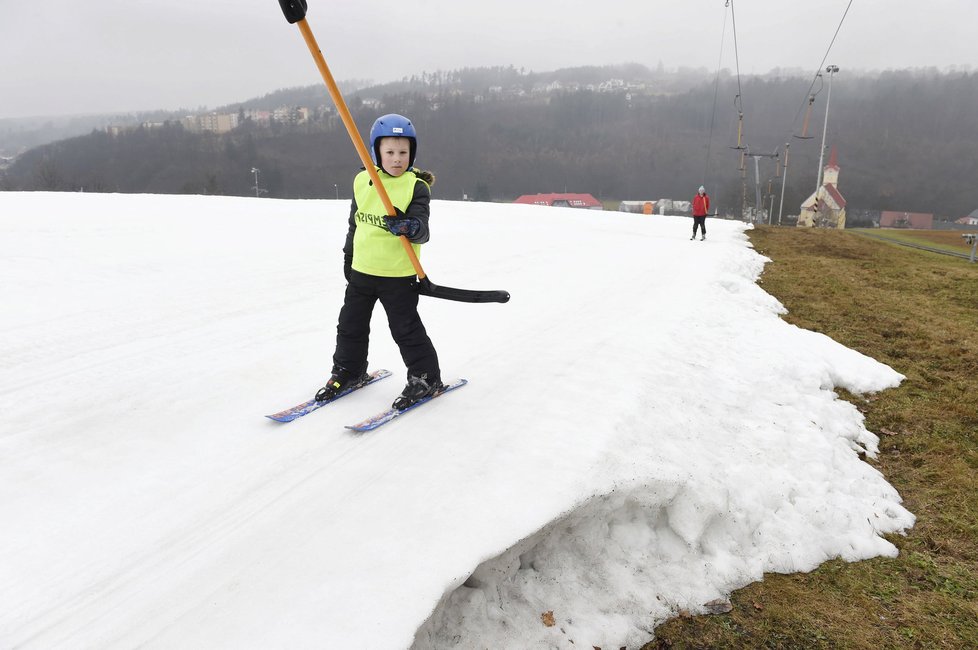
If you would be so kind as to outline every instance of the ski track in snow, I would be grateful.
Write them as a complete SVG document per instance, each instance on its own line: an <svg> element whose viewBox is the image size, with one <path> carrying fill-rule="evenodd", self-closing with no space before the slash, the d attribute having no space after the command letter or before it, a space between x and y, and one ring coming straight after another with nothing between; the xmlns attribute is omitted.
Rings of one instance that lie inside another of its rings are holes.
<svg viewBox="0 0 978 650"><path fill-rule="evenodd" d="M755 284L766 260L751 249L740 222L708 220L708 241L689 241L690 219L436 200L422 263L438 285L511 291L510 304L474 305L422 299L421 311L447 377L466 377L470 385L366 435L342 429L388 405L403 384L404 369L379 307L372 325L371 368L388 367L395 375L285 426L262 417L309 398L328 374L343 289L341 251L348 207L344 202L172 196L0 193L0 470L0 522L0 647L202 647L527 648L632 647L649 641L654 625L684 609L692 612L771 571L806 571L835 556L852 561L896 552L883 536L914 524L895 490L857 453L875 454L877 441L854 406L835 398L835 386L862 394L895 386L903 378L895 371L826 338L780 321L781 305Z"/></svg>

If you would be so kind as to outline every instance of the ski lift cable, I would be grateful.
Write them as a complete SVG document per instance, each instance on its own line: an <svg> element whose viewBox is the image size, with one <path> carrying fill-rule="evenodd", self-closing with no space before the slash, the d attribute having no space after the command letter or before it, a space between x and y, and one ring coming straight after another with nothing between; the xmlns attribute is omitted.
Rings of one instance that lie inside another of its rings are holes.
<svg viewBox="0 0 978 650"><path fill-rule="evenodd" d="M738 89L738 97L742 97L743 93L742 92L740 71L739 64L739 53L734 5L734 0L728 0L731 12L732 27L734 44L734 48L736 69Z"/></svg>
<svg viewBox="0 0 978 650"><path fill-rule="evenodd" d="M792 135L799 116L806 107L806 104L812 96L812 91L817 81L821 78L821 74L833 46L838 36L842 26L852 5L853 0L849 0L846 8L824 55L817 69L798 109L792 121Z"/></svg>
<svg viewBox="0 0 978 650"><path fill-rule="evenodd" d="M739 63L739 49L737 35L734 0L727 0L730 10L732 25L737 82L738 93L735 99L735 104L738 109L738 117L739 121L738 130L738 138L737 149L743 148L744 131L743 126L743 96Z"/></svg>
<svg viewBox="0 0 978 650"><path fill-rule="evenodd" d="M727 14L725 10L720 42L720 51L715 80L714 98L710 124L710 128L703 179L701 184L706 185L709 178L709 167L718 101L719 80L722 62L723 50L727 20Z"/></svg>
<svg viewBox="0 0 978 650"><path fill-rule="evenodd" d="M793 135L793 137L804 140L807 139L811 139L814 137L808 135L808 130L815 100L817 96L821 91L824 85L823 81L819 88L816 92L809 94L808 99L808 106L805 112L805 116L803 122L801 135ZM796 114L793 123L797 121L797 112ZM821 79L821 74L818 74L816 78Z"/></svg>

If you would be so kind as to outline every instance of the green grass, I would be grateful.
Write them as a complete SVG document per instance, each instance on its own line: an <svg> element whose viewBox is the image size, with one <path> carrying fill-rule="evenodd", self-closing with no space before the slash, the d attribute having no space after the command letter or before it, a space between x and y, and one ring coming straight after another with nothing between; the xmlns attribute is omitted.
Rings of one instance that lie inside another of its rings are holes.
<svg viewBox="0 0 978 650"><path fill-rule="evenodd" d="M733 594L734 611L723 615L674 619L656 628L656 639L642 648L978 648L978 264L895 246L844 231L760 227L749 233L757 250L770 258L760 284L787 307L786 321L824 334L887 364L908 377L901 386L867 398L840 392L865 414L868 429L881 434L879 458L868 460L897 488L918 521L906 536L890 536L900 556L853 563L830 561L808 574L772 575Z"/></svg>
<svg viewBox="0 0 978 650"><path fill-rule="evenodd" d="M903 242L927 246L933 248L962 253L970 253L971 247L962 236L963 231L944 231L897 229L873 229L851 229L850 232L872 235ZM966 232L978 232L977 227Z"/></svg>

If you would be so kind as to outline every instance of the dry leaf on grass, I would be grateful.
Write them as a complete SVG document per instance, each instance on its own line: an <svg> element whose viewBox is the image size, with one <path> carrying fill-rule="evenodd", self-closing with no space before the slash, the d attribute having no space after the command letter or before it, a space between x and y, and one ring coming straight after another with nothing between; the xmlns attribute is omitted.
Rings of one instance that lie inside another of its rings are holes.
<svg viewBox="0 0 978 650"><path fill-rule="evenodd" d="M729 600L721 599L718 598L709 602L704 605L706 608L708 613L715 614L729 613L733 608Z"/></svg>

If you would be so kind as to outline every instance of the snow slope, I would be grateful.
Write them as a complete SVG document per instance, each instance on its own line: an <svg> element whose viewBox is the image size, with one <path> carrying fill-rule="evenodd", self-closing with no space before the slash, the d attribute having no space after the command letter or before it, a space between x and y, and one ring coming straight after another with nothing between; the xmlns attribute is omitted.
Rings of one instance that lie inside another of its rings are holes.
<svg viewBox="0 0 978 650"><path fill-rule="evenodd" d="M771 571L806 571L833 557L855 560L897 552L882 536L914 524L896 492L857 452L875 453L877 441L853 406L834 397L833 387L866 393L896 386L902 375L863 355L779 320L780 304L755 284L766 260L751 249L741 223L710 220L708 241L689 241L690 219L538 207L436 201L422 262L436 284L511 291L511 303L474 305L422 298L421 313L439 353L445 378L465 376L471 384L370 434L356 436L342 428L387 406L403 385L404 370L379 307L372 328L371 367L389 367L395 376L286 426L262 417L311 397L328 374L343 289L341 252L348 206L342 202L180 196L0 193L0 647L49 648L527 648L634 647L649 640L653 626L682 609L704 612L704 604Z"/></svg>

